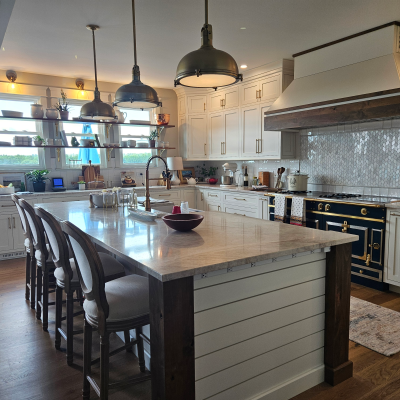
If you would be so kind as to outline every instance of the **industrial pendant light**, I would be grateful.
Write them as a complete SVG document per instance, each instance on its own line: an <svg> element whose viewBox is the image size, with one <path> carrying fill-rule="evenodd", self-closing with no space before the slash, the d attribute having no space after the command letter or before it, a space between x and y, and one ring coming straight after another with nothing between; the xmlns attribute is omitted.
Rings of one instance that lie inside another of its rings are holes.
<svg viewBox="0 0 400 400"><path fill-rule="evenodd" d="M174 85L180 85L189 87L204 88L214 88L231 85L243 80L242 74L239 74L237 64L231 55L225 52L214 48L212 42L212 27L208 22L208 0L205 0L205 23L201 31L202 39L202 43L199 49L189 53L182 58L178 65Z"/></svg>
<svg viewBox="0 0 400 400"><path fill-rule="evenodd" d="M136 36L135 13L135 2L132 0L133 35L134 51L134 66L132 71L133 79L131 83L122 86L116 91L114 105L117 105L121 107L131 107L143 109L155 108L162 105L158 98L157 92L151 87L144 84L140 81L140 70L137 64Z"/></svg>
<svg viewBox="0 0 400 400"><path fill-rule="evenodd" d="M115 112L112 106L108 104L101 101L100 97L100 93L98 89L97 76L96 54L95 43L95 38L94 31L99 29L99 26L95 25L88 25L87 29L92 31L93 43L94 66L95 76L95 82L94 101L87 103L82 106L80 114L81 118L99 120L107 120L115 118Z"/></svg>

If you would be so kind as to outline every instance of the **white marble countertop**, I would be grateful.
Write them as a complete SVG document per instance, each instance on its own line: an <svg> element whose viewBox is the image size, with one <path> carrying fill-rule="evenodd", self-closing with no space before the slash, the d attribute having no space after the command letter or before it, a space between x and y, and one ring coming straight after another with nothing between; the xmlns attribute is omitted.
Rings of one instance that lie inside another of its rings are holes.
<svg viewBox="0 0 400 400"><path fill-rule="evenodd" d="M396 201L389 203L385 204L386 208L395 209L396 209L400 208L400 201Z"/></svg>
<svg viewBox="0 0 400 400"><path fill-rule="evenodd" d="M274 258L346 243L358 240L358 236L328 231L323 231L218 212L200 212L205 217L203 221L195 230L188 232L177 232L167 227L161 218L152 223L139 221L131 217L126 209L120 209L116 212L110 209L89 208L89 201L38 204L60 220L68 220L88 234L93 240L112 252L125 259L161 281L167 281Z"/></svg>

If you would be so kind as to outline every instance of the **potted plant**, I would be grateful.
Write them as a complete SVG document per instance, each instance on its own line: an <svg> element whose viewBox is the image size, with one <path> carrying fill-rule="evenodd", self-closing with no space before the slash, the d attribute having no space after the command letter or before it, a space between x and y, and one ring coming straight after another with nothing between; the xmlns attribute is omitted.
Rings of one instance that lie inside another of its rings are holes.
<svg viewBox="0 0 400 400"><path fill-rule="evenodd" d="M67 100L67 97L64 91L62 89L61 91L61 98L58 103L56 103L55 107L59 112L61 120L68 120L69 116L69 108Z"/></svg>
<svg viewBox="0 0 400 400"><path fill-rule="evenodd" d="M45 143L45 139L40 136L41 135L38 135L33 137L34 145L37 146L41 146Z"/></svg>
<svg viewBox="0 0 400 400"><path fill-rule="evenodd" d="M49 172L48 170L33 170L25 174L27 178L28 179L32 181L33 185L34 192L44 192L45 190L45 181L49 179L45 176L50 173Z"/></svg>
<svg viewBox="0 0 400 400"><path fill-rule="evenodd" d="M203 180L208 183L212 183L208 181L210 181L211 178L213 180L212 184L218 183L217 182L218 180L213 178L215 175L218 168L219 167L210 167L209 169L205 168L205 164L204 163L202 167L197 166L197 167L199 170L199 174L203 176Z"/></svg>
<svg viewBox="0 0 400 400"><path fill-rule="evenodd" d="M155 147L156 141L157 140L159 139L158 131L157 129L153 129L155 130L151 131L149 138L149 147Z"/></svg>
<svg viewBox="0 0 400 400"><path fill-rule="evenodd" d="M80 190L85 190L86 188L86 182L84 181L78 181L79 189Z"/></svg>

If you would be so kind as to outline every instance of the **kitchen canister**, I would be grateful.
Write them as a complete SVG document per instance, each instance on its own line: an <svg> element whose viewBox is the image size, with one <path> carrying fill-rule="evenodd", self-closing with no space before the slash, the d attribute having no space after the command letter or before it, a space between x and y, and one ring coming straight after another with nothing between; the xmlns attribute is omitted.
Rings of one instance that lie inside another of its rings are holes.
<svg viewBox="0 0 400 400"><path fill-rule="evenodd" d="M307 191L307 182L309 178L308 174L302 173L298 171L289 174L287 178L287 189L290 191Z"/></svg>
<svg viewBox="0 0 400 400"><path fill-rule="evenodd" d="M36 118L40 119L43 118L44 114L43 107L41 104L31 104L31 116L32 118Z"/></svg>

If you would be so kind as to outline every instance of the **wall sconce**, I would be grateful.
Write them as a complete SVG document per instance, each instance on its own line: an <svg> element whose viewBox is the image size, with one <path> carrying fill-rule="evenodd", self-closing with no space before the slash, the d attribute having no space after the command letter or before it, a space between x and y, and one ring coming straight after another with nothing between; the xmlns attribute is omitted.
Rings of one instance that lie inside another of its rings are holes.
<svg viewBox="0 0 400 400"><path fill-rule="evenodd" d="M85 99L86 95L86 93L84 89L84 81L81 79L77 79L75 83L77 88L80 90L77 97L80 98Z"/></svg>
<svg viewBox="0 0 400 400"><path fill-rule="evenodd" d="M15 90L17 86L15 82L17 78L17 74L16 72L12 70L8 70L7 72L6 70L6 77L9 82L7 90L9 92L15 92Z"/></svg>

